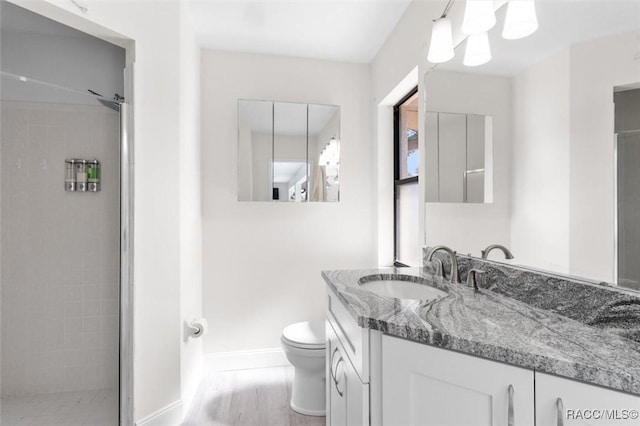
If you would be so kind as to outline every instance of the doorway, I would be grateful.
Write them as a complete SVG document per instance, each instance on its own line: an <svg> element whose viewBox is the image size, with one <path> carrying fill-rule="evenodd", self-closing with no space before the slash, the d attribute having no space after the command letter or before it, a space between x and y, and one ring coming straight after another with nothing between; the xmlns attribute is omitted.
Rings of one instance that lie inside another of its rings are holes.
<svg viewBox="0 0 640 426"><path fill-rule="evenodd" d="M129 151L122 115L126 108L123 103L125 51L121 48L2 0L2 36L0 168L0 282L2 289L2 406L0 424L72 424L117 425L120 421L121 365L128 362L121 354L121 315L124 295L120 288L129 289L129 281L123 281L131 252L123 256L122 236L131 223L122 220L128 198L128 167L120 167Z"/></svg>

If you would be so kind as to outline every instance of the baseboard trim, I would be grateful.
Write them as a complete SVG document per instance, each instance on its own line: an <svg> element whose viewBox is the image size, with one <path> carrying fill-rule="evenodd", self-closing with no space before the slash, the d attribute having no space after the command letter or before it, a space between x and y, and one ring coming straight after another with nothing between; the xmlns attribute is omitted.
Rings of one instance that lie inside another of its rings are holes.
<svg viewBox="0 0 640 426"><path fill-rule="evenodd" d="M244 351L236 351L205 354L205 364L208 371L227 371L284 366L290 365L282 348L268 348L266 349Z"/></svg>
<svg viewBox="0 0 640 426"><path fill-rule="evenodd" d="M147 416L135 422L135 426L159 426L178 425L182 423L183 419L183 404L181 400L178 400Z"/></svg>

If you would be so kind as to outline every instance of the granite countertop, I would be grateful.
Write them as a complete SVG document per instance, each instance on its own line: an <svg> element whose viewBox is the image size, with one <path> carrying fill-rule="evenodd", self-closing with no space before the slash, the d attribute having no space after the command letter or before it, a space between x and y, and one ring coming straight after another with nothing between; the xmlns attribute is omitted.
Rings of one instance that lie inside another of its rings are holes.
<svg viewBox="0 0 640 426"><path fill-rule="evenodd" d="M453 284L431 275L424 268L379 268L375 269L322 271L322 276L360 326L380 331L388 335L445 348L493 360L640 395L640 343L613 332L593 327L545 309L538 308L488 289L475 290L463 284ZM383 297L359 288L359 278L372 275L394 273L412 276L418 280L427 279L436 287L446 292L446 296L430 302Z"/></svg>

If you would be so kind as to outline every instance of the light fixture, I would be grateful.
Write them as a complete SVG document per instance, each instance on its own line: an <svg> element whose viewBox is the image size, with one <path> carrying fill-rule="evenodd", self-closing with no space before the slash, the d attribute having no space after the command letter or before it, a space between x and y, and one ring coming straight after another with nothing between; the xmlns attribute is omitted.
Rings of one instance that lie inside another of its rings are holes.
<svg viewBox="0 0 640 426"><path fill-rule="evenodd" d="M486 63L492 59L488 35L485 31L484 33L470 34L467 39L463 64L466 66L478 66Z"/></svg>
<svg viewBox="0 0 640 426"><path fill-rule="evenodd" d="M538 22L536 14L535 4L534 0L511 0L508 4L502 36L503 38L512 40L523 38L535 32L538 28Z"/></svg>
<svg viewBox="0 0 640 426"><path fill-rule="evenodd" d="M492 0L467 0L466 2L465 9L461 31L466 34L474 34L486 32L496 24L496 19L494 7Z"/></svg>
<svg viewBox="0 0 640 426"><path fill-rule="evenodd" d="M429 62L436 64L446 62L452 59L454 55L451 20L444 15L433 22L432 34L427 58Z"/></svg>
<svg viewBox="0 0 640 426"><path fill-rule="evenodd" d="M339 141L333 136L328 143L323 148L319 158L319 166L328 165L337 165L339 162Z"/></svg>

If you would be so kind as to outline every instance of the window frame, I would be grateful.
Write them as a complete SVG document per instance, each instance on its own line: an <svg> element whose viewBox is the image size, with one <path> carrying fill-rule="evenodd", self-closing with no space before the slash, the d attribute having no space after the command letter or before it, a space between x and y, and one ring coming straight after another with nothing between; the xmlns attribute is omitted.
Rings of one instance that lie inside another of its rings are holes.
<svg viewBox="0 0 640 426"><path fill-rule="evenodd" d="M417 183L419 180L419 175L406 178L400 180L400 158L399 154L400 148L400 110L401 106L418 93L418 86L416 86L396 103L393 108L394 138L393 145L394 143L394 174L393 201L394 217L393 224L394 246L394 260L393 265L397 267L406 267L410 266L398 261L398 243L397 238L398 216L398 210L397 206L398 198L398 187L406 184Z"/></svg>

